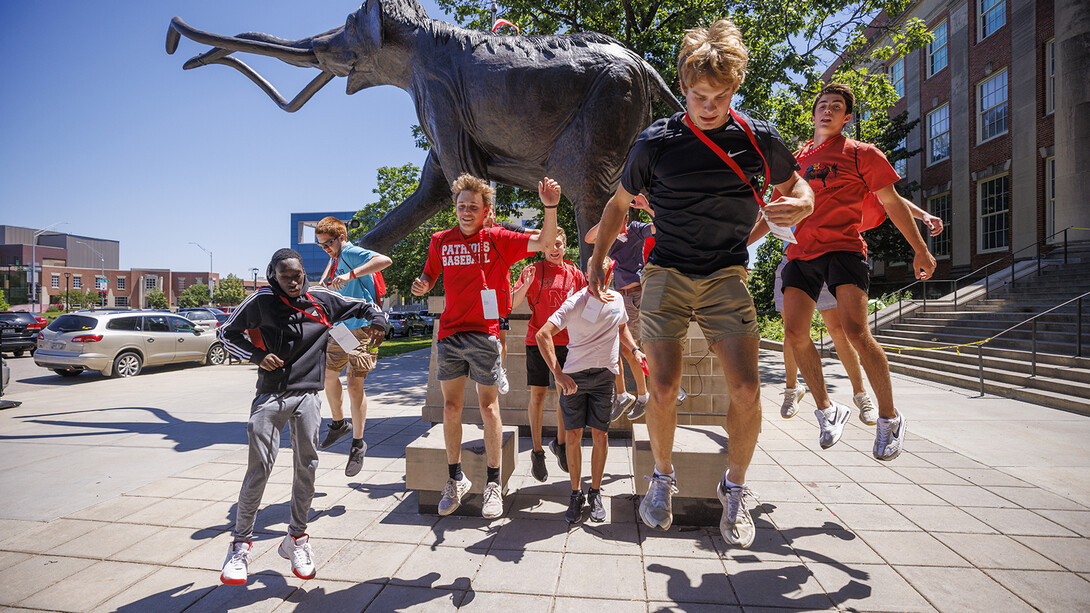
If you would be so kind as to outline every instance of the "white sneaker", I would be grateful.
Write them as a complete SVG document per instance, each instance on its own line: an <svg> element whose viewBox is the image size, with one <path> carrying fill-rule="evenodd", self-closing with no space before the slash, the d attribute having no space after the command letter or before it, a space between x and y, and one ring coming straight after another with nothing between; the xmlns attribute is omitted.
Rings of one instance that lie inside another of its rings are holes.
<svg viewBox="0 0 1090 613"><path fill-rule="evenodd" d="M246 542L232 542L229 546L228 553L224 563L221 575L221 582L228 585L242 585L246 584L248 575L248 564L251 559L252 555L251 551L252 543Z"/></svg>
<svg viewBox="0 0 1090 613"><path fill-rule="evenodd" d="M785 388L781 395L785 396L781 406L781 417L788 419L796 415L799 409L799 404L805 396L807 391L805 387L800 385L795 388Z"/></svg>
<svg viewBox="0 0 1090 613"><path fill-rule="evenodd" d="M861 422L871 427L877 423L877 409L874 405L868 393L865 391L854 395L853 400L854 404L859 410L859 418Z"/></svg>
<svg viewBox="0 0 1090 613"><path fill-rule="evenodd" d="M749 513L745 506L745 496L754 496L746 486L741 486L725 488L722 479L717 488L717 495L723 507L720 525L721 534L727 543L747 549L755 541L755 526Z"/></svg>
<svg viewBox="0 0 1090 613"><path fill-rule="evenodd" d="M655 473L651 476L644 476L650 482L648 491L642 499L639 508L639 514L642 521L649 527L667 531L672 523L672 495L677 492L676 480L666 475Z"/></svg>
<svg viewBox="0 0 1090 613"><path fill-rule="evenodd" d="M278 549L279 555L284 558L290 560L293 573L302 580L315 578L316 571L313 559L313 555L309 541L309 536L305 534L299 538L293 537L289 533L283 540Z"/></svg>
<svg viewBox="0 0 1090 613"><path fill-rule="evenodd" d="M488 519L494 519L503 515L503 507L502 490L500 484L495 482L488 482L484 488L482 510L482 517Z"/></svg>
<svg viewBox="0 0 1090 613"><path fill-rule="evenodd" d="M460 506L460 502L463 495L468 492L472 484L470 480L464 476L459 482L448 478L443 490L441 499L438 506L438 511L439 515L448 515L453 512Z"/></svg>
<svg viewBox="0 0 1090 613"><path fill-rule="evenodd" d="M832 406L824 410L816 408L815 412L820 428L819 443L822 449L828 449L837 443L841 437L844 425L850 417L851 411L849 407L832 402Z"/></svg>
<svg viewBox="0 0 1090 613"><path fill-rule="evenodd" d="M901 453L907 430L907 422L902 414L892 419L878 418L877 423L877 432L873 452L874 457L879 460L886 461L893 460Z"/></svg>
<svg viewBox="0 0 1090 613"><path fill-rule="evenodd" d="M498 393L501 395L505 395L510 391L510 387L506 369L501 367L501 377L498 383Z"/></svg>

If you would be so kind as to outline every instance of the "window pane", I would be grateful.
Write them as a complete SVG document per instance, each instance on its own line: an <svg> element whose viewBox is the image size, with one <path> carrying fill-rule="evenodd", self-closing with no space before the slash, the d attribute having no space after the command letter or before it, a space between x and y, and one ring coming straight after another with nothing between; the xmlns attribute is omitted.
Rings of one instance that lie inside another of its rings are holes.
<svg viewBox="0 0 1090 613"><path fill-rule="evenodd" d="M932 254L937 257L950 256L950 198L948 193L933 197L928 200L928 211L933 215L938 217L944 221L944 232L934 237L930 237Z"/></svg>
<svg viewBox="0 0 1090 613"><path fill-rule="evenodd" d="M982 250L988 250L1004 248L1008 243L1009 215L1009 176L1006 175L980 183L978 187Z"/></svg>
<svg viewBox="0 0 1090 613"><path fill-rule="evenodd" d="M981 0L982 37L986 37L1000 28L1005 25L1005 0Z"/></svg>
<svg viewBox="0 0 1090 613"><path fill-rule="evenodd" d="M944 21L933 30L933 40L928 47L929 59L929 75L933 75L947 66L947 23Z"/></svg>
<svg viewBox="0 0 1090 613"><path fill-rule="evenodd" d="M1007 87L1007 71L1005 70L992 78L982 83L979 88L980 115L981 119L980 127L981 131L980 140L983 141L1004 133L1008 130Z"/></svg>

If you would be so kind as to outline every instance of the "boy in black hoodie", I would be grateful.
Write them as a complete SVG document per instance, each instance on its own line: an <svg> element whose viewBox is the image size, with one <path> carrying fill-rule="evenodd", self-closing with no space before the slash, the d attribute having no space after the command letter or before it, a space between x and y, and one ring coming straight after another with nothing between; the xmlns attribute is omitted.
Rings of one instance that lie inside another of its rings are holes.
<svg viewBox="0 0 1090 613"><path fill-rule="evenodd" d="M386 316L376 305L319 287L309 287L299 253L291 249L281 249L274 253L267 270L269 287L260 289L246 298L219 329L218 335L232 354L259 365L256 396L252 404L247 428L249 443L249 461L237 504L235 530L221 577L224 584L241 585L246 583L257 510L275 461L283 428L290 423L294 465L290 530L277 551L291 561L294 575L307 580L316 576L307 530L307 518L314 492L321 404L319 393L324 389L325 355L329 330L338 321L353 318L371 319L372 347L380 344L384 337Z"/></svg>

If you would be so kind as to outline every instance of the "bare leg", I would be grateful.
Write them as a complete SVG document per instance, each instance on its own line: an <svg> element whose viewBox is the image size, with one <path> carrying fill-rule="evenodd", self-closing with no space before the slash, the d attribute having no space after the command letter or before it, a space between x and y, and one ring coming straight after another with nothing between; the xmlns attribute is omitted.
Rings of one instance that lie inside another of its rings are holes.
<svg viewBox="0 0 1090 613"><path fill-rule="evenodd" d="M501 347L501 365L505 364L506 360L507 352L506 338L507 330L498 330L498 337L500 341Z"/></svg>
<svg viewBox="0 0 1090 613"><path fill-rule="evenodd" d="M546 393L548 388L540 386L530 386L530 400L528 408L528 413L530 428L534 451L543 451L542 442L543 408Z"/></svg>
<svg viewBox="0 0 1090 613"><path fill-rule="evenodd" d="M462 428L461 417L463 405L463 396L466 380L464 376L453 380L440 381L441 388L444 398L444 411L443 415L444 437L448 460L448 464L455 464L460 462L462 439Z"/></svg>
<svg viewBox="0 0 1090 613"><path fill-rule="evenodd" d="M758 366L759 339L746 337L729 337L712 344L711 349L719 359L730 394L730 401L726 421L726 427L729 440L728 451L728 463L729 477L732 482L740 485L745 483L745 476L756 446L761 425L760 385Z"/></svg>
<svg viewBox="0 0 1090 613"><path fill-rule="evenodd" d="M785 371L785 387L794 389L798 387L798 368L791 345L785 339L783 346L783 355Z"/></svg>
<svg viewBox="0 0 1090 613"><path fill-rule="evenodd" d="M500 467L502 436L502 425L498 401L498 386L478 385L477 389L480 403L480 409L483 423L487 466L491 468L496 468Z"/></svg>
<svg viewBox="0 0 1090 613"><path fill-rule="evenodd" d="M615 387L617 396L627 393L625 377L624 376L624 360L619 357L618 360L618 373L615 377Z"/></svg>
<svg viewBox="0 0 1090 613"><path fill-rule="evenodd" d="M650 375L650 397L646 414L646 419L652 451L657 471L661 474L673 474L672 455L672 448L677 421L676 410L676 400L680 383L682 364L682 348L680 344L669 341L646 342L645 351L648 358Z"/></svg>
<svg viewBox="0 0 1090 613"><path fill-rule="evenodd" d="M366 417L367 403L364 387L365 377L361 376L357 377L349 375L348 380L348 390L350 410L352 416L353 434L353 439L359 439L363 437Z"/></svg>
<svg viewBox="0 0 1090 613"><path fill-rule="evenodd" d="M844 367L853 388L853 394L858 394L866 391L864 385L859 355L845 335L844 329L840 321L837 307L820 312L836 349L838 357Z"/></svg>
<svg viewBox="0 0 1090 613"><path fill-rule="evenodd" d="M591 430L593 443L592 452L592 470L591 489L600 489L607 457L608 449L608 432L592 428ZM569 460L569 468L572 466Z"/></svg>
<svg viewBox="0 0 1090 613"><path fill-rule="evenodd" d="M581 490L581 443L583 428L575 429L565 430L566 454L572 491Z"/></svg>
<svg viewBox="0 0 1090 613"><path fill-rule="evenodd" d="M342 406L342 386L339 378L340 372L326 369L324 387L328 404L330 409L332 420L337 421L343 420L344 416Z"/></svg>
<svg viewBox="0 0 1090 613"><path fill-rule="evenodd" d="M888 363L884 351L871 334L867 321L867 294L861 289L853 285L842 285L837 288L837 297L839 317L847 338L859 354L864 369L878 403L880 417L890 419L896 417L897 413L894 407Z"/></svg>
<svg viewBox="0 0 1090 613"><path fill-rule="evenodd" d="M826 409L832 405L828 396L823 376L821 359L810 337L810 324L816 303L803 291L794 287L786 287L784 291L784 303L785 341L791 345L798 366L819 409Z"/></svg>
<svg viewBox="0 0 1090 613"><path fill-rule="evenodd" d="M624 361L627 362L630 371L636 384L636 389L638 396L647 393L647 383L640 363L631 352L625 350L621 352ZM619 387L623 392L623 382ZM623 369L620 376L623 381Z"/></svg>

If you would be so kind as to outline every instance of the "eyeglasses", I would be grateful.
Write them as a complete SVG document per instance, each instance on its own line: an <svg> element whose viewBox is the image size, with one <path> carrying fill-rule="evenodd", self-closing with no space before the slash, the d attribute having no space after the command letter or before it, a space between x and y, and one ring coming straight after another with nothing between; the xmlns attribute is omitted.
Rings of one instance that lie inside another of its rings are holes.
<svg viewBox="0 0 1090 613"><path fill-rule="evenodd" d="M329 248L335 243L337 239L336 238L323 242L321 242L316 240L316 244L323 248Z"/></svg>

